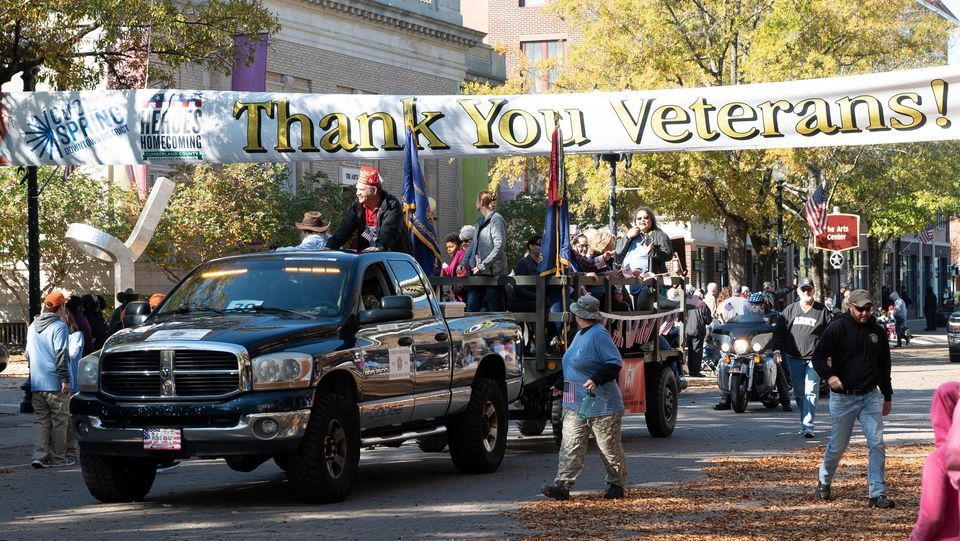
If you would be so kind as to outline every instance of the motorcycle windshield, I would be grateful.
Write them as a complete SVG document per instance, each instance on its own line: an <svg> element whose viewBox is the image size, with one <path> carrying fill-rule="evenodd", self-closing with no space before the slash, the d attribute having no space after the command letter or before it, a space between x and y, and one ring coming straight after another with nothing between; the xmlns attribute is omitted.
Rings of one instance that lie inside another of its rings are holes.
<svg viewBox="0 0 960 541"><path fill-rule="evenodd" d="M734 297L725 301L722 307L725 322L730 323L757 323L764 322L764 310L762 305L748 303L744 298Z"/></svg>

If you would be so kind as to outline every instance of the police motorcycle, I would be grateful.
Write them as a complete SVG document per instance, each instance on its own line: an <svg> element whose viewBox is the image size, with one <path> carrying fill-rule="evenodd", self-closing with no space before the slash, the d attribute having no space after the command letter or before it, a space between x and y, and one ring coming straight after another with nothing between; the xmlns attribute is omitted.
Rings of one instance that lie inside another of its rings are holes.
<svg viewBox="0 0 960 541"><path fill-rule="evenodd" d="M729 396L730 406L736 413L744 413L750 400L759 401L767 408L776 408L780 403L777 388L777 365L771 347L776 327L768 323L765 317L763 304L755 304L739 297L731 297L721 307L725 323L713 327L709 340L711 346L720 352L716 370L718 387L725 396Z"/></svg>

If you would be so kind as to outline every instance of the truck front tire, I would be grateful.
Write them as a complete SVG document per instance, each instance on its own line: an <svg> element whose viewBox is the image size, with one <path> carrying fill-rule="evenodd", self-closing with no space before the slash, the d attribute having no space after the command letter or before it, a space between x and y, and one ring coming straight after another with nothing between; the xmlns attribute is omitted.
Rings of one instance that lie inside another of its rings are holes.
<svg viewBox="0 0 960 541"><path fill-rule="evenodd" d="M157 463L155 460L145 459L95 456L89 453L80 453L80 461L84 481L90 493L97 499L106 503L130 502L142 500L150 490L155 479Z"/></svg>
<svg viewBox="0 0 960 541"><path fill-rule="evenodd" d="M289 463L288 480L296 494L303 500L316 503L333 503L343 501L351 490L358 467L360 455L360 434L358 409L346 398L337 394L317 394L305 434L297 453Z"/></svg>
<svg viewBox="0 0 960 541"><path fill-rule="evenodd" d="M470 400L467 408L448 428L450 454L456 468L463 473L489 473L497 470L502 462L505 453L508 425L506 401L500 386L495 380L480 377L474 381Z"/></svg>

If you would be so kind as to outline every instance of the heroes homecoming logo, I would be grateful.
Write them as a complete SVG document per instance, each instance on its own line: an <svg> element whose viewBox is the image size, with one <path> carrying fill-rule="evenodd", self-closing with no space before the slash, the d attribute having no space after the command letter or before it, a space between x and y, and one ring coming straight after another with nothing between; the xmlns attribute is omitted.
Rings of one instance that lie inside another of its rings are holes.
<svg viewBox="0 0 960 541"><path fill-rule="evenodd" d="M161 91L153 95L142 107L140 113L140 148L144 161L155 159L173 159L202 160L202 134L203 98L199 92Z"/></svg>
<svg viewBox="0 0 960 541"><path fill-rule="evenodd" d="M31 116L23 132L25 137L33 152L42 158L50 159L66 157L85 149L91 148L103 142L128 133L129 128L126 122L126 115L123 105L114 103L102 105L85 102L78 97L46 108Z"/></svg>

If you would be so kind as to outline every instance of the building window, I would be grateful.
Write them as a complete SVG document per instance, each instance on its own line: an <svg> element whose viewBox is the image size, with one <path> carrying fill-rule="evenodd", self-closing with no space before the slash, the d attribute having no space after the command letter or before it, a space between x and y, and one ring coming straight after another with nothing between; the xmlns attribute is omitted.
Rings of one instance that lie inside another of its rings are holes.
<svg viewBox="0 0 960 541"><path fill-rule="evenodd" d="M529 93L540 93L552 88L559 75L564 49L564 42L559 40L553 41L533 41L521 43L521 49L526 59L527 67L526 77Z"/></svg>
<svg viewBox="0 0 960 541"><path fill-rule="evenodd" d="M519 0L519 7L527 7L542 6L546 4L548 0Z"/></svg>

